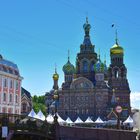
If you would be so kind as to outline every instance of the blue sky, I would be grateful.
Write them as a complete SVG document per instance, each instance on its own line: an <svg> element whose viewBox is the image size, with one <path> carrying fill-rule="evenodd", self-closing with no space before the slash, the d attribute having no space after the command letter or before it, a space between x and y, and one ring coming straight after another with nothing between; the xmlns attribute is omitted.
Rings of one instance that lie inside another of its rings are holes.
<svg viewBox="0 0 140 140"><path fill-rule="evenodd" d="M125 1L119 0L116 1L112 0L68 0L70 1L62 0L26 0L22 1L16 0L7 0L3 1L0 1L0 52L3 56L5 58L14 62L19 66L20 74L24 77L23 86L32 93L32 95L36 94L41 95L52 88L53 81L52 80L52 75L54 72L54 65L57 64L57 70L60 76L59 85L60 87L64 77L62 70L63 65L67 62L67 51L70 50L70 59L73 64L75 64L76 55L79 51L84 35L83 26L86 16L88 16L91 27L91 39L93 44L95 44L96 53L100 47L101 53L101 58L103 59L105 52L107 57L107 63L109 66L110 62L109 51L114 43L115 29L110 26L114 23L118 30L118 36L120 45L124 48L125 52L124 60L127 68L128 68L128 78L134 102L134 106L140 107L139 101L137 97L139 97L140 91L139 79L140 75L140 64L139 60L140 48L140 18L139 10L140 0L123 0ZM137 99L136 102L134 100Z"/></svg>

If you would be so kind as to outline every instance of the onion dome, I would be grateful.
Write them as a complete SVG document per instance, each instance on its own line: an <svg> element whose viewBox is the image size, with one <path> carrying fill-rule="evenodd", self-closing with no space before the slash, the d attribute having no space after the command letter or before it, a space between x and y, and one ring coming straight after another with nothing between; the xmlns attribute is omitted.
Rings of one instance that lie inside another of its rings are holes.
<svg viewBox="0 0 140 140"><path fill-rule="evenodd" d="M17 65L10 61L3 58L1 54L0 56L0 71L1 71L12 74L17 75L19 75L19 70L17 66Z"/></svg>
<svg viewBox="0 0 140 140"><path fill-rule="evenodd" d="M110 50L110 53L113 54L123 54L124 52L123 48L120 46L119 45L116 41L116 45L115 43Z"/></svg>
<svg viewBox="0 0 140 140"><path fill-rule="evenodd" d="M114 55L119 54L119 55L124 53L124 51L122 47L118 44L117 31L116 32L116 40L115 38L116 42L112 47L110 50L110 54L112 55L113 53Z"/></svg>
<svg viewBox="0 0 140 140"><path fill-rule="evenodd" d="M55 81L59 79L59 74L58 76L57 71L55 67L55 73L53 75L53 80L55 80Z"/></svg>
<svg viewBox="0 0 140 140"><path fill-rule="evenodd" d="M101 63L100 56L99 54L99 58L97 62L97 63L94 64L94 71L97 72L106 72L107 70L106 61L103 63L102 61Z"/></svg>
<svg viewBox="0 0 140 140"><path fill-rule="evenodd" d="M71 64L69 60L68 61L63 67L63 72L66 74L74 74L75 73L75 69L73 64Z"/></svg>
<svg viewBox="0 0 140 140"><path fill-rule="evenodd" d="M69 60L69 54L68 54L68 62L63 66L63 71L66 75L71 75L75 73L75 68L73 64L71 64L70 60ZM68 52L69 53L69 52Z"/></svg>
<svg viewBox="0 0 140 140"><path fill-rule="evenodd" d="M83 27L85 31L85 36L89 36L89 33L91 26L88 22L88 18L86 16L86 22L83 26Z"/></svg>
<svg viewBox="0 0 140 140"><path fill-rule="evenodd" d="M83 40L83 45L87 46L91 46L92 45L91 42L89 34L91 27L91 26L88 22L88 18L86 16L86 22L83 26L85 33L84 42Z"/></svg>

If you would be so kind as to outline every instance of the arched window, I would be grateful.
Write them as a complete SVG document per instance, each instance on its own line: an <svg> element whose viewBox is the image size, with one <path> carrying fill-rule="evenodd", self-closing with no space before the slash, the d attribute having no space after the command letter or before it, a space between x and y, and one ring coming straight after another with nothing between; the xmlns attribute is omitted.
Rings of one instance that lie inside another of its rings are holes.
<svg viewBox="0 0 140 140"><path fill-rule="evenodd" d="M119 77L119 73L118 70L115 70L115 78L118 78Z"/></svg>
<svg viewBox="0 0 140 140"><path fill-rule="evenodd" d="M87 110L86 108L86 114L90 113L89 112L88 108Z"/></svg>
<svg viewBox="0 0 140 140"><path fill-rule="evenodd" d="M88 65L87 61L84 61L83 64L83 72L88 72Z"/></svg>

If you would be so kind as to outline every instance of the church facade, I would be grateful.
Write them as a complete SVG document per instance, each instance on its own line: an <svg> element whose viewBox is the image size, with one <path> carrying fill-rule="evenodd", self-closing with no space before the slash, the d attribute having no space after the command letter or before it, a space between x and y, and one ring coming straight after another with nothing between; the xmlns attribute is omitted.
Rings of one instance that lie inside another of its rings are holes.
<svg viewBox="0 0 140 140"><path fill-rule="evenodd" d="M46 104L48 109L48 113L53 113L55 100L54 95L56 91L59 96L59 100L58 104L57 109L58 114L64 119L69 116L72 120L76 120L77 116L84 120L89 116L94 119L95 119L99 116L104 119L106 119L109 113L113 110L115 110L116 105L120 105L123 109L120 117L125 118L129 115L131 109L130 104L130 93L129 84L127 78L127 68L126 68L123 60L124 56L124 51L122 47L118 44L117 35L116 37L115 44L110 50L111 63L108 68L104 59L104 63L100 58L100 54L95 53L95 45L91 41L90 36L90 32L91 26L88 22L88 19L86 19L86 23L83 26L85 34L83 43L80 46L80 51L77 55L76 60L76 67L71 63L68 55L68 62L63 66L64 77L64 81L61 88L58 87L58 82L59 76L56 70L53 76L54 83L53 88L50 92L46 93Z"/></svg>

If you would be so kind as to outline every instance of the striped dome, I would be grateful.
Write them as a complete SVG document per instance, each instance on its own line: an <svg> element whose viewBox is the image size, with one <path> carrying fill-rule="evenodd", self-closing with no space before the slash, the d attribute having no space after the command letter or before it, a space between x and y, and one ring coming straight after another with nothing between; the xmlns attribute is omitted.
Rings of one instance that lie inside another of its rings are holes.
<svg viewBox="0 0 140 140"><path fill-rule="evenodd" d="M68 61L63 67L63 72L66 74L74 74L75 73L75 69L73 64L71 64L69 60Z"/></svg>
<svg viewBox="0 0 140 140"><path fill-rule="evenodd" d="M102 63L100 59L99 59L95 65L94 63L94 71L97 72L106 72L107 70L107 68L106 63Z"/></svg>

